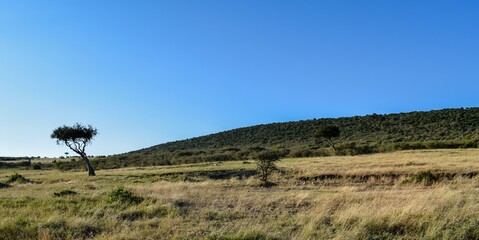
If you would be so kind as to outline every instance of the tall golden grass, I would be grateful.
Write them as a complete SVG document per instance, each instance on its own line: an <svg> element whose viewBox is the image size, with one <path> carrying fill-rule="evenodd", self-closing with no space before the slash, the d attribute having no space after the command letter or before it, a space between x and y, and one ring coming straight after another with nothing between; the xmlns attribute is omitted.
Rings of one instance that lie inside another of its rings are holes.
<svg viewBox="0 0 479 240"><path fill-rule="evenodd" d="M240 174L256 168L252 161L194 164L177 166L99 170L96 177L88 177L85 172L61 172L54 170L15 170L33 182L27 184L10 183L11 187L0 189L0 239L479 239L479 178L476 174L479 169L479 149L455 150L406 151L382 154L346 157L287 159L278 162L279 171L270 179L278 185L268 188L261 187L258 177ZM108 201L108 195L120 186L144 199L140 204L132 204ZM0 170L0 182L6 182L13 170ZM57 196L62 190L71 190L78 194ZM420 173L428 173L429 181L417 180ZM221 177L212 179L208 173L222 172Z"/></svg>

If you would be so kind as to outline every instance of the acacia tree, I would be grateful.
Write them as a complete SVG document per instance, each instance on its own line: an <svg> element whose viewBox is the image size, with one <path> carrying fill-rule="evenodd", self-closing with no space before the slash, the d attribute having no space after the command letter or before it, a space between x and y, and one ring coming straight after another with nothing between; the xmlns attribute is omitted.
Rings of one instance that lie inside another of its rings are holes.
<svg viewBox="0 0 479 240"><path fill-rule="evenodd" d="M257 168L260 174L261 181L262 181L264 185L268 185L268 177L276 168L274 162L280 159L280 154L276 152L270 151L265 151L258 154L256 164L257 162Z"/></svg>
<svg viewBox="0 0 479 240"><path fill-rule="evenodd" d="M340 136L340 128L334 125L324 125L320 127L320 129L316 132L315 137L316 139L321 140L326 140L331 147L332 147L334 152L336 152L336 149L333 141L332 140L332 139Z"/></svg>
<svg viewBox="0 0 479 240"><path fill-rule="evenodd" d="M91 125L85 126L78 123L71 127L64 125L55 129L51 135L51 138L57 140L57 144L64 144L70 148L71 150L80 155L82 159L86 164L89 176L95 176L95 172L85 152L85 148L98 133L97 129L92 127Z"/></svg>

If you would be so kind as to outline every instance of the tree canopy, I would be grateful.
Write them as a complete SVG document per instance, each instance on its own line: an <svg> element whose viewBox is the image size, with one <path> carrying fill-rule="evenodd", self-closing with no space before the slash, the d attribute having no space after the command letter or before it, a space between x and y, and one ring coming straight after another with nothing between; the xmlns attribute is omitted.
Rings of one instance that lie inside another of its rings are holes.
<svg viewBox="0 0 479 240"><path fill-rule="evenodd" d="M325 125L320 128L317 133L316 136L319 137L331 139L332 138L339 137L340 135L340 131L339 127L332 125Z"/></svg>
<svg viewBox="0 0 479 240"><path fill-rule="evenodd" d="M57 144L64 144L70 148L71 150L80 155L83 160L86 164L90 176L94 176L95 174L94 170L85 152L86 147L93 139L98 133L97 129L92 127L91 125L85 126L78 123L72 126L68 126L64 125L55 129L51 135L51 138L57 140Z"/></svg>
<svg viewBox="0 0 479 240"><path fill-rule="evenodd" d="M340 130L338 126L332 125L322 125L314 136L318 139L324 139L328 142L335 152L336 152L336 148L332 139L340 136Z"/></svg>

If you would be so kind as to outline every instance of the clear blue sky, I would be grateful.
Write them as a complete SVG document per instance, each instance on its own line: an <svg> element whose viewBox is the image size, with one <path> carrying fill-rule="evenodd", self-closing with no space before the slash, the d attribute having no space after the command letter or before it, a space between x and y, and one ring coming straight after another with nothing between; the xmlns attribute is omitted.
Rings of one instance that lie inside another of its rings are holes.
<svg viewBox="0 0 479 240"><path fill-rule="evenodd" d="M71 125L75 123L91 124L99 129L99 134L86 152L92 155L121 153L169 141L182 139L255 124L317 118L478 106L479 94L479 1L278 1L180 1L15 1L0 1L0 156L59 156L68 149L48 137L54 128L64 124Z"/></svg>

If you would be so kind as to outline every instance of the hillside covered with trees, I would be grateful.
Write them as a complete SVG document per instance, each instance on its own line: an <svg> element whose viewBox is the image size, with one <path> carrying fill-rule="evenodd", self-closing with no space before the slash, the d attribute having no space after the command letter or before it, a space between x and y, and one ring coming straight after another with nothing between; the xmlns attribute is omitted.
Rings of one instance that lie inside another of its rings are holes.
<svg viewBox="0 0 479 240"><path fill-rule="evenodd" d="M479 108L463 108L392 114L359 116L338 118L327 118L279 123L274 123L241 128L189 139L162 144L124 154L117 155L93 161L95 166L107 168L111 167L173 164L184 163L235 160L243 160L251 158L258 152L266 148L278 150L288 157L304 157L336 155L352 155L412 149L458 148L474 148L478 147L479 131ZM334 139L338 150L335 154L325 141L319 142L314 137L319 128L324 125L334 125L339 127L341 133L339 138Z"/></svg>
<svg viewBox="0 0 479 240"><path fill-rule="evenodd" d="M410 142L439 141L460 141L477 139L479 132L479 108L458 109L448 109L425 112L417 112L381 115L374 114L360 117L328 118L260 125L236 129L200 137L157 145L152 147L133 152L131 153L149 153L165 151L173 151L198 149L241 148L254 146L269 147L286 147L307 146L315 144L314 134L321 125L337 125L341 131L341 137L336 140L340 144L375 144L380 145L384 144Z"/></svg>
<svg viewBox="0 0 479 240"><path fill-rule="evenodd" d="M429 111L379 115L375 114L363 116L336 118L328 118L279 123L274 123L241 128L209 135L178 141L166 143L127 153L93 159L92 163L95 168L113 168L133 166L168 165L172 164L237 160L245 160L253 158L259 152L266 149L278 150L284 157L305 157L339 155L353 155L414 149L461 148L477 148L479 136L479 108L459 108ZM338 151L333 151L326 141L319 141L314 136L323 125L332 125L340 128L340 137L333 139ZM61 169L82 168L81 162L58 162L55 166Z"/></svg>

